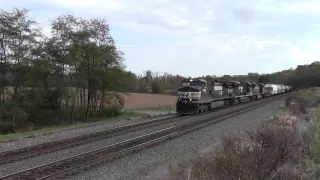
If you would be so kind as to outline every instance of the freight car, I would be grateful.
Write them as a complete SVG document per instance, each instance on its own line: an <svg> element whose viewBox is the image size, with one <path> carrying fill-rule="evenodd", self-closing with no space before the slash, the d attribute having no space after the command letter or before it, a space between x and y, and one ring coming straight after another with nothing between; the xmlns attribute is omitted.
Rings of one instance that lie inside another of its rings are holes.
<svg viewBox="0 0 320 180"><path fill-rule="evenodd" d="M181 86L178 90L176 109L177 114L191 114L204 112L210 110L214 107L214 103L218 102L222 102L224 106L231 106L235 104L241 104L243 101L256 100L260 97L266 97L276 95L285 92L285 86L281 85L271 84L259 84L247 82L246 83L242 83L235 81L214 81L210 83L203 79L199 78L193 79L185 79L181 81Z"/></svg>
<svg viewBox="0 0 320 180"><path fill-rule="evenodd" d="M278 94L280 90L278 85L274 84L266 84L265 87L266 95L268 96L272 96Z"/></svg>

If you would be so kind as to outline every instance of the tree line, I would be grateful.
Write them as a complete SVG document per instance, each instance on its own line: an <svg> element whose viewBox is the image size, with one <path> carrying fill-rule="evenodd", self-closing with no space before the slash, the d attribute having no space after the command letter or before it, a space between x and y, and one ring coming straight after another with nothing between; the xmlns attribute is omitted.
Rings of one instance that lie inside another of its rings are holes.
<svg viewBox="0 0 320 180"><path fill-rule="evenodd" d="M123 99L118 93L113 93L122 88L126 88L126 84L121 81L130 77L130 72L125 71L123 53L117 48L109 30L109 26L104 19L84 19L68 14L62 14L51 22L51 36L45 36L38 23L29 16L27 9L14 9L9 11L1 10L0 15L0 126L1 134L23 129L33 129L40 126L59 125L65 123L73 123L79 121L87 121L90 117L111 115L118 114L123 104Z"/></svg>
<svg viewBox="0 0 320 180"><path fill-rule="evenodd" d="M111 35L108 23L103 19L85 19L68 14L63 14L51 21L51 32L49 36L45 35L37 22L28 15L28 9L15 9L9 10L0 10L0 133L4 134L24 130L36 129L40 127L73 123L82 121L86 122L95 117L104 117L120 114L124 101L122 93L130 92L143 93L170 94L175 95L183 79L188 77L166 73L153 72L149 70L141 74L136 74L125 69L124 60L124 53L119 50ZM296 88L312 86L319 86L320 80L320 62L315 62L309 65L298 66L297 68L270 74L264 74L250 73L246 75L233 76L227 75L220 77L209 75L201 77L209 81L217 79L289 84Z"/></svg>
<svg viewBox="0 0 320 180"><path fill-rule="evenodd" d="M291 85L295 89L305 88L310 87L320 86L320 61L316 61L312 63L304 65L299 65L294 69L292 68L285 70L269 74L249 73L246 75L226 75L220 76L210 75L195 77L205 79L208 83L216 80L221 81L235 81L246 82L261 83L268 84L266 83ZM191 77L185 77L178 75L171 75L167 73L161 75L160 73L155 73L149 70L143 74L145 75L135 76L135 81L130 82L136 82L134 87L136 87L133 92L146 92L175 94L181 83L182 79ZM147 87L151 87L148 90Z"/></svg>

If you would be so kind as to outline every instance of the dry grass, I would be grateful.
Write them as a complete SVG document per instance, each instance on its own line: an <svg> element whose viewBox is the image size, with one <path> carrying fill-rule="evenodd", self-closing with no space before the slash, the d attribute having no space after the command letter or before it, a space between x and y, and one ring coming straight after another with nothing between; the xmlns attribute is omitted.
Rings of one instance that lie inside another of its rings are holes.
<svg viewBox="0 0 320 180"><path fill-rule="evenodd" d="M313 150L313 154L314 158L317 163L320 163L320 105L318 105L316 113L317 119L317 123L315 135L314 140Z"/></svg>
<svg viewBox="0 0 320 180"><path fill-rule="evenodd" d="M239 132L226 137L221 141L221 145L209 154L188 159L181 163L176 167L170 169L169 179L172 180L232 180L288 180L315 180L320 179L320 168L316 160L318 154L320 158L320 135L316 136L314 134L320 134L320 126L315 115L316 110L308 112L304 103L300 104L299 98L295 96L286 101L287 107L281 116L272 117L265 122L260 129L256 131L246 132ZM320 118L320 106L318 108L318 118Z"/></svg>
<svg viewBox="0 0 320 180"><path fill-rule="evenodd" d="M226 180L235 179L235 180L242 179L250 180L263 179L284 179L295 179L297 173L286 172L289 170L287 169L278 169L281 167L286 167L289 160L295 161L303 153L302 144L306 142L304 138L304 134L299 132L293 122L297 119L294 116L287 119L283 117L277 117L265 124L262 128L255 132L240 132L227 137L223 140L222 146L219 148L209 156L201 157L186 162L177 169L171 171L171 180L178 180L191 179L189 180L212 179Z"/></svg>

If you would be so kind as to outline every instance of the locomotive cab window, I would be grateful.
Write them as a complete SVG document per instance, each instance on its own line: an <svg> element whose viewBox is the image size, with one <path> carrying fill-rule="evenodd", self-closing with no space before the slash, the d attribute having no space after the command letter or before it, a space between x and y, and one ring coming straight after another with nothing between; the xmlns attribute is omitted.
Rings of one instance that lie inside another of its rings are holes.
<svg viewBox="0 0 320 180"><path fill-rule="evenodd" d="M207 84L205 80L197 79L198 80L192 79L190 80L184 80L181 84L182 87L186 87L189 86L201 88L205 89L207 88Z"/></svg>

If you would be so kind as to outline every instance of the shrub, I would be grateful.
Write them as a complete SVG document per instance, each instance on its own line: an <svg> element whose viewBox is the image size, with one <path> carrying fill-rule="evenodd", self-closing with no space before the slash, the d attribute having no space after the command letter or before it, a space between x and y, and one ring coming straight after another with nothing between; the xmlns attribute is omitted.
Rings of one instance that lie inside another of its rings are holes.
<svg viewBox="0 0 320 180"><path fill-rule="evenodd" d="M163 93L163 89L162 88L159 84L159 83L154 81L152 84L152 93L156 94L160 94Z"/></svg>
<svg viewBox="0 0 320 180"><path fill-rule="evenodd" d="M103 112L103 116L105 117L109 117L121 114L121 111L124 105L124 96L119 93L107 93L105 97L105 101L106 107L102 110Z"/></svg>
<svg viewBox="0 0 320 180"><path fill-rule="evenodd" d="M319 168L310 160L312 152L309 145L313 142L314 127L314 121L306 121L290 114L282 114L284 115L274 117L265 122L260 129L256 131L246 132L239 132L223 138L221 145L213 152L208 155L195 158L189 159L181 163L175 168L170 170L170 179L173 180L187 179L191 180L206 179L217 179L221 180L240 179L253 180L260 179L270 179L277 180L288 179L292 180L299 179L318 179ZM311 166L312 171L308 172Z"/></svg>
<svg viewBox="0 0 320 180"><path fill-rule="evenodd" d="M320 163L320 122L319 124L320 120L320 105L318 105L316 113L317 119L317 123L318 121L316 128L315 126L316 131L313 144L313 154L314 158L317 163Z"/></svg>

